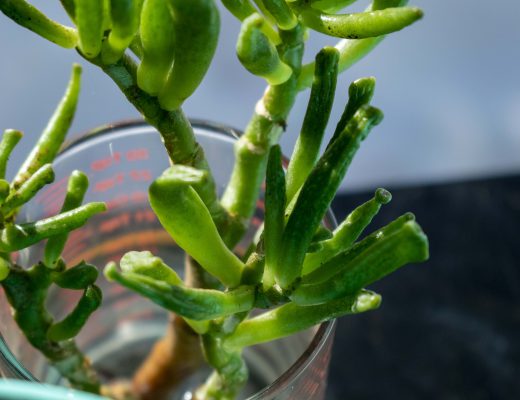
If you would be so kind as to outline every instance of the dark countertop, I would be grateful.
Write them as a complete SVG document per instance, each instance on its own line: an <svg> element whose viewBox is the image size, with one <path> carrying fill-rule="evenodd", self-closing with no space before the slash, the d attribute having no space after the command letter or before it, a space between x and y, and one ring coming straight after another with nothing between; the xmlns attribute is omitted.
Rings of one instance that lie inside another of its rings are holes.
<svg viewBox="0 0 520 400"><path fill-rule="evenodd" d="M383 295L382 307L377 311L341 319L338 324L329 377L328 399L342 400L359 399L520 399L520 243L518 232L520 228L520 175L502 178L392 190L393 201L384 207L368 231L374 230L406 211L412 211L429 237L431 257L428 263L405 267L370 288ZM371 193L338 197L332 206L340 222L352 208L371 197Z"/></svg>

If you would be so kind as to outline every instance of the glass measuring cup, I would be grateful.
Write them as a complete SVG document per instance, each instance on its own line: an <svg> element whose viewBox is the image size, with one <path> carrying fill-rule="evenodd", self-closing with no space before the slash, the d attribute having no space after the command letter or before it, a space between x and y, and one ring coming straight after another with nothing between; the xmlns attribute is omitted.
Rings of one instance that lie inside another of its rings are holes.
<svg viewBox="0 0 520 400"><path fill-rule="evenodd" d="M90 185L84 202L105 201L109 211L92 219L85 226L72 233L62 256L71 266L83 259L101 268L109 261L118 261L123 254L131 250L149 250L182 273L184 254L160 226L148 203L147 189L153 179L162 173L169 163L158 133L144 122L132 122L103 127L68 145L54 162L56 181L42 191L23 212L23 218L29 221L53 215L60 209L68 178L72 170L79 169L89 175ZM79 347L87 353L104 381L131 376L154 342L164 333L167 321L167 312L151 302L115 284L107 283L102 276L98 283L103 291L104 298L102 307L94 313L77 339ZM252 347L245 352L252 378L242 397L250 399L323 399L326 377L335 323L325 323L318 327L271 343ZM59 383L60 377L38 352L31 347L20 333L12 318L4 294L0 291L0 370L5 376L34 381ZM237 132L229 128L201 121L193 121L197 139L204 150L219 190L223 191L234 163L233 146ZM63 290L57 290L51 293L48 304L50 310L58 320L71 311L78 299L79 293ZM41 244L19 254L18 262L25 267L39 260L44 252ZM252 235L262 221L261 203L248 235ZM187 389L177 392L175 399L182 399ZM205 371L193 378L203 380ZM334 218L329 214L328 222L334 225ZM186 382L193 387L198 382Z"/></svg>

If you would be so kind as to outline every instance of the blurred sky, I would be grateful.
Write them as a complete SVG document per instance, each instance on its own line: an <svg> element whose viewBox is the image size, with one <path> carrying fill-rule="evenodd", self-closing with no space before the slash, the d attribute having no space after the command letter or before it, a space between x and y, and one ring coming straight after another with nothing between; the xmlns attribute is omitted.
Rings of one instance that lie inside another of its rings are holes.
<svg viewBox="0 0 520 400"><path fill-rule="evenodd" d="M369 189L376 186L417 184L520 172L520 25L518 21L520 2L510 0L480 1L416 0L409 2L425 10L425 18L411 27L391 35L369 56L341 76L329 131L333 128L346 101L348 82L363 76L376 76L378 84L373 103L385 112L385 119L365 141L343 184L343 190ZM62 94L69 76L71 63L75 61L84 65L83 86L79 108L71 133L75 135L107 122L138 117L136 113L113 84L102 72L87 64L73 51L63 49L38 37L13 23L0 13L0 128L16 128L25 131L26 137L14 153L11 172L36 139ZM238 128L245 126L266 84L243 69L235 57L234 46L240 24L223 9L221 37L215 61L198 92L185 104L185 111L189 116L225 123ZM289 121L288 129L282 141L285 154L289 153L301 124L309 91L300 94ZM57 1L31 0L33 4L61 22L68 22ZM310 61L321 46L335 44L334 39L313 33L309 42L305 58ZM351 10L362 10L369 2L359 0Z"/></svg>

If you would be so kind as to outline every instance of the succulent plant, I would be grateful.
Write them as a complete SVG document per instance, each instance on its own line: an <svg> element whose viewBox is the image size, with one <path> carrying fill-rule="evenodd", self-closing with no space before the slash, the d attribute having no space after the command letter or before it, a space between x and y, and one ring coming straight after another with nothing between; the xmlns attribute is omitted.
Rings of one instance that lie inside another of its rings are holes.
<svg viewBox="0 0 520 400"><path fill-rule="evenodd" d="M213 176L182 106L199 85L211 63L218 40L219 12L214 0L60 0L75 26L70 28L53 21L24 0L2 0L0 10L12 20L64 48L75 48L86 61L100 67L118 86L124 95L161 135L172 165L149 188L150 204L165 230L186 253L186 277L183 281L172 267L149 252L131 252L105 267L105 277L139 293L172 313L168 330L136 374L125 396L138 399L162 398L205 360L215 370L194 394L196 399L234 399L249 377L242 354L243 348L292 334L333 318L377 309L382 297L364 288L404 265L427 260L428 241L412 214L406 214L361 239L361 234L391 196L385 189L377 189L373 198L358 207L332 232L321 223L360 144L382 119L382 112L370 104L375 86L374 78L360 78L350 85L348 102L322 155L320 150L335 95L337 75L366 55L388 34L406 27L422 17L422 12L400 0L374 0L365 12L339 14L355 0L230 0L221 2L242 24L236 47L238 58L247 71L266 80L268 87L256 106L249 124L235 145L236 162L224 195L218 197ZM37 146L11 184L2 184L2 221L0 277L22 331L76 387L96 392L101 388L85 357L77 349L72 340L101 301L101 293L95 285L97 269L83 262L69 269L60 257L68 232L84 223L89 216L104 209L99 203L80 206L87 183L84 174L73 172L61 215L31 224L15 225L15 212L52 178L51 163L70 124L77 97L79 67L75 67L70 89ZM278 143L297 94L310 86L312 91L297 142L286 170ZM56 324L43 305L50 284L85 291L74 312ZM246 255L238 256L233 250L247 229L265 180L265 219ZM29 269L23 269L10 260L9 253L49 237L43 261ZM341 39L335 46L323 48L309 65L302 62L306 38L311 30ZM19 135L8 130L0 146L0 170L5 172L5 162ZM181 354L191 354L191 361L180 365ZM102 392L117 398L116 391L105 388ZM64 353L78 362L66 364Z"/></svg>

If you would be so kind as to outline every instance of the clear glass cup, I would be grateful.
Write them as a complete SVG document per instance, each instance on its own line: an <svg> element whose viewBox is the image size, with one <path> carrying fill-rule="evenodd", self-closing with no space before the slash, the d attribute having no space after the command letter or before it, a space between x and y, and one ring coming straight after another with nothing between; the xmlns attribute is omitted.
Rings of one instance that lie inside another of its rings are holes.
<svg viewBox="0 0 520 400"><path fill-rule="evenodd" d="M118 261L129 250L149 250L163 259L181 274L184 254L161 227L148 203L147 189L150 184L169 164L160 137L155 129L143 122L130 122L105 126L67 145L54 162L56 181L42 190L22 212L20 218L30 221L53 215L59 211L70 173L75 169L83 170L89 177L90 185L84 202L105 201L109 208L107 212L93 218L84 226L71 234L62 256L70 266L83 259L101 268L110 260ZM101 277L98 283L103 291L103 305L92 316L77 338L78 345L91 359L103 380L130 377L152 345L164 333L168 313L151 302ZM335 324L330 322L289 337L245 350L245 357L249 365L251 380L242 397L250 400L283 399L323 399ZM6 377L51 383L60 383L60 377L38 352L29 345L14 323L4 292L0 289L0 372ZM198 140L204 150L219 190L224 190L234 162L233 144L239 132L227 127L201 121L192 121ZM58 320L74 308L80 293L58 289L50 294L48 308ZM41 259L43 248L40 244L18 254L18 263L26 267ZM263 218L261 200L248 235L252 237ZM183 399L189 386L175 394L171 399ZM326 221L331 227L335 225L334 216L329 212ZM202 380L205 372L199 372L194 379ZM237 252L245 251L245 247L239 245ZM187 386L198 384L192 381Z"/></svg>

